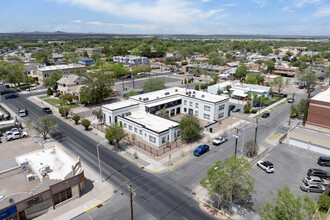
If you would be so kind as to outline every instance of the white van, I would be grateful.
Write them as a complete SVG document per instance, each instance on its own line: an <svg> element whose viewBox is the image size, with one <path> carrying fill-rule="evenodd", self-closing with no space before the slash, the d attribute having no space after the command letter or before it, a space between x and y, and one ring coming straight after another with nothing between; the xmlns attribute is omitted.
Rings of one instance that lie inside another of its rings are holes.
<svg viewBox="0 0 330 220"><path fill-rule="evenodd" d="M19 113L20 117L26 117L27 115L27 114L26 110L20 110Z"/></svg>

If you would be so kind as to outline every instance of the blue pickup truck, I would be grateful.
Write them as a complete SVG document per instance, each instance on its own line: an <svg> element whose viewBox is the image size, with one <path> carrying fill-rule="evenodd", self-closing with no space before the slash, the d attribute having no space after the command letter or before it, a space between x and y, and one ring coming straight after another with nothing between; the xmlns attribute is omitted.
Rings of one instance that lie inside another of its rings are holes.
<svg viewBox="0 0 330 220"><path fill-rule="evenodd" d="M17 94L10 94L6 96L5 95L5 99L10 99L17 98L20 96Z"/></svg>

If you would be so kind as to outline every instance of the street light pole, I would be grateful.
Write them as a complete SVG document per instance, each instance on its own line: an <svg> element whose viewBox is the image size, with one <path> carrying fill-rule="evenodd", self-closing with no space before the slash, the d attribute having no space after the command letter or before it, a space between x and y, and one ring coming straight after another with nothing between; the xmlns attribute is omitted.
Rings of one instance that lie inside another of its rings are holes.
<svg viewBox="0 0 330 220"><path fill-rule="evenodd" d="M290 113L289 117L288 126L290 126L290 122L293 108L294 98L294 92L292 96L292 101L290 109Z"/></svg>
<svg viewBox="0 0 330 220"><path fill-rule="evenodd" d="M255 129L255 133L254 144L256 148L257 140L257 135L258 121L258 117L256 117Z"/></svg>
<svg viewBox="0 0 330 220"><path fill-rule="evenodd" d="M96 146L97 150L98 162L99 166L99 170L100 174L101 182L103 182L102 173L101 163L100 159L99 150L99 145L101 145L108 140L104 140L104 141L100 143Z"/></svg>
<svg viewBox="0 0 330 220"><path fill-rule="evenodd" d="M61 100L62 98L62 102L63 110L65 118L67 118L66 111L65 112L64 100L62 96Z"/></svg>

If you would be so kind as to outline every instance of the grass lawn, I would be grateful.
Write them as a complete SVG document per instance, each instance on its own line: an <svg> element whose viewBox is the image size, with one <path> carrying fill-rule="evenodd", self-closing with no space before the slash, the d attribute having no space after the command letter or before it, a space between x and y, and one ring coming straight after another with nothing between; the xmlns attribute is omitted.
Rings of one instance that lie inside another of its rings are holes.
<svg viewBox="0 0 330 220"><path fill-rule="evenodd" d="M52 105L56 106L60 104L62 104L61 100L53 98L47 98L49 99L44 99L44 101L45 101Z"/></svg>
<svg viewBox="0 0 330 220"><path fill-rule="evenodd" d="M50 96L46 96L48 95L44 96L38 97L42 99L46 102L56 107L58 107L62 106L62 100L57 98L50 98ZM70 104L65 104L65 107L72 108L78 107L81 105L74 103Z"/></svg>
<svg viewBox="0 0 330 220"><path fill-rule="evenodd" d="M45 96L40 96L39 98L43 99L47 99L51 97L47 95Z"/></svg>

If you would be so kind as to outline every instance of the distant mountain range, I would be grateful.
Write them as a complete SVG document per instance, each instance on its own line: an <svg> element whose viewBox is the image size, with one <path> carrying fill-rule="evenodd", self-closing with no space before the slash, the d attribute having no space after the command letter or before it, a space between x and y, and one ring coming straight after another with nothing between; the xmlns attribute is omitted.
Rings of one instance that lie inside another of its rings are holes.
<svg viewBox="0 0 330 220"><path fill-rule="evenodd" d="M304 40L304 39L308 40L319 39L330 39L330 36L317 36L283 35L229 35L231 34L225 35L205 35L183 34L171 34L167 35L163 34L157 35L159 34L145 34L147 35L141 34L119 34L97 33L71 33L59 31L53 32L44 32L36 31L34 32L24 32L4 33L0 33L0 39L51 39L80 38L141 38L152 37L156 36L160 38L219 38L250 39L300 39Z"/></svg>

